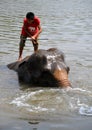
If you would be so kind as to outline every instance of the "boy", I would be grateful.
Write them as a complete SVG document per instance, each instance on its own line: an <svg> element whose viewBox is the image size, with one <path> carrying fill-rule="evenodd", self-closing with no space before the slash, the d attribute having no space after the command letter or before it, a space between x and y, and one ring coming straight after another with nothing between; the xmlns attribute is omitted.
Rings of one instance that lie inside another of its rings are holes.
<svg viewBox="0 0 92 130"><path fill-rule="evenodd" d="M33 14L35 13L29 12L26 14L26 18L24 18L24 22L22 28L20 39L19 50L19 56L18 61L21 61L22 59L22 54L25 44L27 37L28 37L32 38L30 39L32 42L34 48L34 52L36 52L38 49L38 44L37 40L39 35L42 31L42 29L40 23L40 19L36 16Z"/></svg>

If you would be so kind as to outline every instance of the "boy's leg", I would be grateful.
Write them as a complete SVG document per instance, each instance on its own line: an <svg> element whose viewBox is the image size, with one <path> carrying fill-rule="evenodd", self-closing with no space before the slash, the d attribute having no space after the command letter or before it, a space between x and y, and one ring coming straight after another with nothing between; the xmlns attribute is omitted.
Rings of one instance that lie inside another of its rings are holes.
<svg viewBox="0 0 92 130"><path fill-rule="evenodd" d="M34 52L37 52L38 50L38 37L34 40L32 40L33 45L34 49Z"/></svg>
<svg viewBox="0 0 92 130"><path fill-rule="evenodd" d="M21 35L20 37L19 50L19 56L18 61L21 61L22 59L23 47L24 49L26 39L27 37Z"/></svg>
<svg viewBox="0 0 92 130"><path fill-rule="evenodd" d="M37 52L38 50L38 42L36 41L32 41L34 49L34 52Z"/></svg>

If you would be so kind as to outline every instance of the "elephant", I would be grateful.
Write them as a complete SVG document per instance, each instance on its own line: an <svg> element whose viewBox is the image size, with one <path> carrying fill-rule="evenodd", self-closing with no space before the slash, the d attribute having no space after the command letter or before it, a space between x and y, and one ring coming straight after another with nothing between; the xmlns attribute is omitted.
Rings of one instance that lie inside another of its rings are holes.
<svg viewBox="0 0 92 130"><path fill-rule="evenodd" d="M36 52L32 54L31 55L24 58L23 60L14 62L7 65L9 69L15 70L17 72L18 76L19 82L24 82L24 83L36 86L49 87L62 87L62 88L66 87L70 87L71 85L70 81L68 79L68 74L70 69L69 68L66 64L64 54L62 51L56 48L50 48L46 50L42 49L40 49Z"/></svg>

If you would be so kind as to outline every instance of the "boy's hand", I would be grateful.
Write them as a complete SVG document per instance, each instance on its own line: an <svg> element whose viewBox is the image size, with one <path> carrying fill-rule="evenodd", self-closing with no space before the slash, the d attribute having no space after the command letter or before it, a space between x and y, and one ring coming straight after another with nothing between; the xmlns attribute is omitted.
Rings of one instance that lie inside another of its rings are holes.
<svg viewBox="0 0 92 130"><path fill-rule="evenodd" d="M33 40L36 40L34 36L31 36L32 41Z"/></svg>
<svg viewBox="0 0 92 130"><path fill-rule="evenodd" d="M31 36L31 40L35 45L37 43L35 37L33 36Z"/></svg>

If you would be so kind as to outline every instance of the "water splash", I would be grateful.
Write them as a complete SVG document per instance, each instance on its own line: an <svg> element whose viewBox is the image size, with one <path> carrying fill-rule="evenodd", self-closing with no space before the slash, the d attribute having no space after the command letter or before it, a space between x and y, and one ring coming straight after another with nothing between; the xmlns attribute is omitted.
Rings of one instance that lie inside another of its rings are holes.
<svg viewBox="0 0 92 130"><path fill-rule="evenodd" d="M23 94L19 96L14 98L10 103L11 105L15 105L20 108L23 108L30 112L34 112L35 110L35 113L47 111L54 111L54 108L49 108L46 106L45 108L44 103L44 101L45 103L48 99L45 94L46 94L46 91L44 90L40 90L33 92L23 93ZM51 91L53 91L52 89ZM48 94L49 96L49 93Z"/></svg>
<svg viewBox="0 0 92 130"><path fill-rule="evenodd" d="M92 116L92 106L90 107L86 105L84 105L80 107L79 112L81 115L88 116Z"/></svg>
<svg viewBox="0 0 92 130"><path fill-rule="evenodd" d="M78 112L81 115L92 116L92 107L89 106L91 105L87 103L90 103L87 101L91 98L92 94L91 92L84 89L78 88L70 88L66 90L67 89L53 89L47 88L49 89L45 89L32 91L23 92L23 93L18 95L9 103L12 105L14 105L19 108L23 108L21 109L24 110L28 112L39 113L43 113L44 111L45 115L47 113L62 114L66 113L67 114L76 114L76 110L78 115ZM89 94L89 98L85 99L86 96L87 98Z"/></svg>

